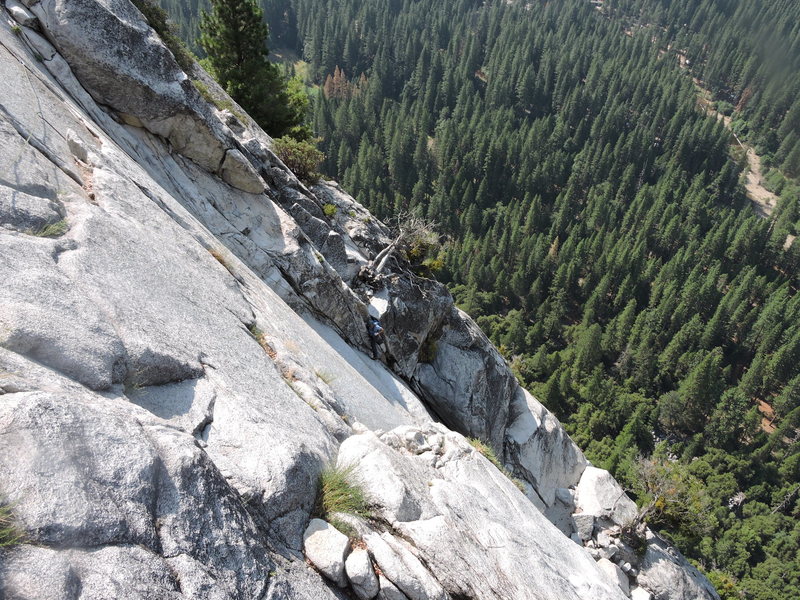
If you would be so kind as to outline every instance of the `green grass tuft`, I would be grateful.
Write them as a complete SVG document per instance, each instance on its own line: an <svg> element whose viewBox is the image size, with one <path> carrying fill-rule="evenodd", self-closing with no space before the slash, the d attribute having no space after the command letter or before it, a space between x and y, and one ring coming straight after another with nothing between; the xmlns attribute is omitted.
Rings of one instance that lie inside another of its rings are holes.
<svg viewBox="0 0 800 600"><path fill-rule="evenodd" d="M321 380L328 385L331 385L334 380L336 379L336 375L335 375L323 370L315 370L314 372L317 377Z"/></svg>
<svg viewBox="0 0 800 600"><path fill-rule="evenodd" d="M497 457L493 449L488 444L477 438L467 438L470 444L474 447L476 451L483 455L488 460L510 480L521 492L525 493L526 490L523 482L514 476L509 470L505 468Z"/></svg>
<svg viewBox="0 0 800 600"><path fill-rule="evenodd" d="M273 360L275 360L277 356L275 349L271 346L267 339L266 335L255 323L251 323L247 328L252 337L256 340L261 347L268 355Z"/></svg>
<svg viewBox="0 0 800 600"><path fill-rule="evenodd" d="M10 505L2 503L0 506L0 548L8 548L22 543L25 539L24 532L19 528Z"/></svg>
<svg viewBox="0 0 800 600"><path fill-rule="evenodd" d="M236 109L234 104L229 98L220 99L216 98L208 87L203 81L194 79L192 82L194 86L205 100L209 103L213 105L219 110L227 110L233 114L240 122L245 123L247 122L247 117L241 112Z"/></svg>
<svg viewBox="0 0 800 600"><path fill-rule="evenodd" d="M63 235L68 229L67 220L63 219L60 221L46 225L39 230L31 233L33 235L39 237L54 238Z"/></svg>
<svg viewBox="0 0 800 600"><path fill-rule="evenodd" d="M320 475L318 493L315 512L319 517L328 520L334 513L345 513L367 518L371 516L366 496L363 490L353 479L354 465L343 468L331 466L324 469Z"/></svg>

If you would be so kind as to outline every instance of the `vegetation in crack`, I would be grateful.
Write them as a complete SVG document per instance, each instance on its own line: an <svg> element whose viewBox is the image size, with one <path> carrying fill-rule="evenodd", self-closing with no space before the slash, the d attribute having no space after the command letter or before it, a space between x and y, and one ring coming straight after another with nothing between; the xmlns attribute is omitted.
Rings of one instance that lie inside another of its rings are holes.
<svg viewBox="0 0 800 600"><path fill-rule="evenodd" d="M9 548L17 545L25 541L25 535L18 523L13 511L13 505L9 504L0 498L0 549Z"/></svg>
<svg viewBox="0 0 800 600"><path fill-rule="evenodd" d="M265 333L261 330L255 322L254 322L247 325L247 329L250 334L269 357L274 361L278 355L268 340Z"/></svg>
<svg viewBox="0 0 800 600"><path fill-rule="evenodd" d="M517 478L502 464L489 444L477 438L468 438L468 442L472 445L475 450L486 458L523 493L526 493L525 485L521 480Z"/></svg>
<svg viewBox="0 0 800 600"><path fill-rule="evenodd" d="M363 518L371 518L373 514L369 504L369 500L360 484L354 478L355 465L344 467L329 464L320 474L318 484L318 491L314 511L314 515L329 522L337 529L349 537L354 538L358 537L353 527L337 516L337 514L352 515Z"/></svg>
<svg viewBox="0 0 800 600"><path fill-rule="evenodd" d="M318 171L321 163L324 159L324 155L314 144L321 140L297 140L290 136L275 138L273 149L277 157L303 182L307 184L314 184L321 176ZM326 204L325 213L330 219L335 213L335 205ZM329 205L334 208L333 214L329 214Z"/></svg>
<svg viewBox="0 0 800 600"><path fill-rule="evenodd" d="M192 83L204 99L219 110L227 110L233 114L240 122L245 123L247 122L247 118L244 114L237 110L233 102L228 98L218 98L201 79L193 79Z"/></svg>
<svg viewBox="0 0 800 600"><path fill-rule="evenodd" d="M58 221L48 224L35 231L28 232L29 234L37 237L54 238L59 237L68 231L69 227L67 222L64 218Z"/></svg>
<svg viewBox="0 0 800 600"><path fill-rule="evenodd" d="M167 47L172 53L176 61L185 72L191 74L194 70L195 59L179 36L175 27L169 20L166 11L160 7L156 0L132 0L133 3L145 17L149 24L156 32Z"/></svg>

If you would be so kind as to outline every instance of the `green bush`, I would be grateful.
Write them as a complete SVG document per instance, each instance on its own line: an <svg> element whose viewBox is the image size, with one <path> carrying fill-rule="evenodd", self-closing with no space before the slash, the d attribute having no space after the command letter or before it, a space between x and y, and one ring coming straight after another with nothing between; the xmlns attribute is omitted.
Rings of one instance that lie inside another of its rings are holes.
<svg viewBox="0 0 800 600"><path fill-rule="evenodd" d="M305 141L299 141L287 136L274 139L274 150L279 159L303 182L312 183L320 178L320 174L316 171L326 156L314 146L317 140Z"/></svg>
<svg viewBox="0 0 800 600"><path fill-rule="evenodd" d="M338 209L336 205L331 203L327 203L323 205L323 212L328 218L332 218L336 214Z"/></svg>
<svg viewBox="0 0 800 600"><path fill-rule="evenodd" d="M733 113L734 107L731 103L723 100L719 100L721 101L717 101L716 106L718 112L726 116L730 116Z"/></svg>
<svg viewBox="0 0 800 600"><path fill-rule="evenodd" d="M361 487L353 479L354 465L343 468L332 466L325 468L320 475L315 514L324 519L329 520L334 513L344 513L364 517L371 516L365 494Z"/></svg>

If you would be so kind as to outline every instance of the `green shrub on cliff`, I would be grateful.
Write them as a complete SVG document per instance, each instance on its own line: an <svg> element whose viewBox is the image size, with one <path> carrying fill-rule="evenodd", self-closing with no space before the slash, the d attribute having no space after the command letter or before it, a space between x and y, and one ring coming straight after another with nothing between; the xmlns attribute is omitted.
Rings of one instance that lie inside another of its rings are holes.
<svg viewBox="0 0 800 600"><path fill-rule="evenodd" d="M318 150L312 141L299 141L287 136L274 139L274 152L301 181L309 183L319 179L320 175L317 171L325 155Z"/></svg>

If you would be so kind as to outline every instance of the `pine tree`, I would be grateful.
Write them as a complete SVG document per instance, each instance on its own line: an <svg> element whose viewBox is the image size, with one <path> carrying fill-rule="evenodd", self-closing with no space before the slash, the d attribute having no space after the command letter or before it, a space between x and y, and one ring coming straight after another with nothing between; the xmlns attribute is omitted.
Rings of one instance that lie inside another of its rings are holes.
<svg viewBox="0 0 800 600"><path fill-rule="evenodd" d="M200 24L201 34L199 42L207 54L217 80L233 99L242 106L259 125L272 136L281 136L290 132L291 128L301 124L305 116L294 111L285 84L278 68L267 60L268 50L266 44L269 29L263 19L263 13L253 0L211 0L211 13L202 12Z"/></svg>

